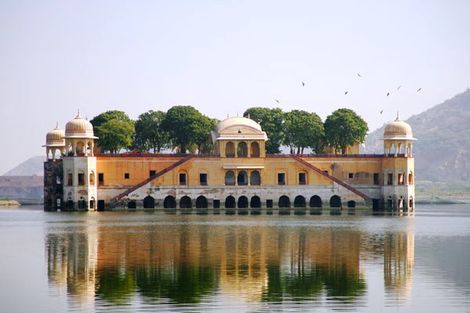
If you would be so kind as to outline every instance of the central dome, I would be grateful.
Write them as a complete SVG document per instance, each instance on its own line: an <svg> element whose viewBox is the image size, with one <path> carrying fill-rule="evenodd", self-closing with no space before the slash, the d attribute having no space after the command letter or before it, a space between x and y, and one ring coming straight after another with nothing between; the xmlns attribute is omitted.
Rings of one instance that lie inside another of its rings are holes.
<svg viewBox="0 0 470 313"><path fill-rule="evenodd" d="M72 121L70 121L66 124L65 131L65 137L68 138L97 138L95 137L94 137L93 126L89 121L83 118L78 114Z"/></svg>
<svg viewBox="0 0 470 313"><path fill-rule="evenodd" d="M220 133L227 129L231 128L242 127L249 127L259 131L262 132L262 128L261 127L258 123L251 119L243 117L232 117L224 120L220 122L219 123L216 128L217 132Z"/></svg>
<svg viewBox="0 0 470 313"><path fill-rule="evenodd" d="M244 139L263 140L267 140L267 136L258 123L251 119L243 117L230 117L218 123L215 130L212 134L214 142L217 140L228 139Z"/></svg>
<svg viewBox="0 0 470 313"><path fill-rule="evenodd" d="M387 124L384 130L384 139L391 140L397 139L398 140L402 139L409 140L414 140L411 126L407 123L403 121L402 121L397 118L397 119Z"/></svg>

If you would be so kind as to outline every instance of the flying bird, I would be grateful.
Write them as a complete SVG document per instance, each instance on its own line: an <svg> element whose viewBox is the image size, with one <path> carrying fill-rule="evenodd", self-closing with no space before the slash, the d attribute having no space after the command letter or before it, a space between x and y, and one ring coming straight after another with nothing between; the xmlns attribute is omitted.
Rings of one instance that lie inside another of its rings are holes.
<svg viewBox="0 0 470 313"><path fill-rule="evenodd" d="M274 100L279 104L281 102L277 99Z"/></svg>
<svg viewBox="0 0 470 313"><path fill-rule="evenodd" d="M418 88L416 92L420 92L422 89L423 88L419 88L419 90Z"/></svg>
<svg viewBox="0 0 470 313"><path fill-rule="evenodd" d="M347 95L348 93L348 91L345 91L344 94Z"/></svg>
<svg viewBox="0 0 470 313"><path fill-rule="evenodd" d="M357 73L357 76L360 78L362 78L362 75L359 73Z"/></svg>
<svg viewBox="0 0 470 313"><path fill-rule="evenodd" d="M399 91L402 86L401 85L397 87L397 91Z"/></svg>
<svg viewBox="0 0 470 313"><path fill-rule="evenodd" d="M383 110L381 110L380 113L381 115L383 112Z"/></svg>
<svg viewBox="0 0 470 313"><path fill-rule="evenodd" d="M390 92L387 92L386 96L388 97L390 94Z"/></svg>
<svg viewBox="0 0 470 313"><path fill-rule="evenodd" d="M301 81L302 86L305 86L305 82L303 81Z"/></svg>

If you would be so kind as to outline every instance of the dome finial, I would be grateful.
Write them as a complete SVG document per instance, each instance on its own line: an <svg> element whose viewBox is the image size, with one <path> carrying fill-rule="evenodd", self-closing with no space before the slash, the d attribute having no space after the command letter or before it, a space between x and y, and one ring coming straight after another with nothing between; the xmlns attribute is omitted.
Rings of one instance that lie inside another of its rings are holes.
<svg viewBox="0 0 470 313"><path fill-rule="evenodd" d="M397 109L397 112L396 121L399 121L399 112Z"/></svg>
<svg viewBox="0 0 470 313"><path fill-rule="evenodd" d="M56 125L55 129L59 129L59 125L58 121L56 121Z"/></svg>
<svg viewBox="0 0 470 313"><path fill-rule="evenodd" d="M77 114L76 118L81 118L80 113L80 109L77 110Z"/></svg>

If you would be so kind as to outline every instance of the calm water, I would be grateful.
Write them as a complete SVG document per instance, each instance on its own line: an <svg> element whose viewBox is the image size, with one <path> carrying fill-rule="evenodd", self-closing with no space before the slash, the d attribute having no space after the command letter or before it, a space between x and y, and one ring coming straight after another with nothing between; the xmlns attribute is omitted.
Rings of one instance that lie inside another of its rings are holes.
<svg viewBox="0 0 470 313"><path fill-rule="evenodd" d="M449 205L445 206L419 206L415 217L353 216L228 216L168 215L160 213L46 213L39 207L0 210L0 312L149 312L160 311L223 312L324 311L394 312L470 312L470 205Z"/></svg>

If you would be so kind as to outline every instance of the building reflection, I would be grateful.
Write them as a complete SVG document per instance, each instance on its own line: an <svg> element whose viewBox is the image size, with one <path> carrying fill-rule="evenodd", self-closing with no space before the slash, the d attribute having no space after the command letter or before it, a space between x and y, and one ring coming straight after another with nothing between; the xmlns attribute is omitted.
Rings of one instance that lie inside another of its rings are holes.
<svg viewBox="0 0 470 313"><path fill-rule="evenodd" d="M71 297L85 303L102 300L115 304L128 303L132 297L139 296L146 302L197 303L218 293L232 295L245 301L263 301L310 300L325 296L343 301L358 301L367 290L364 269L360 267L363 254L382 255L384 260L384 281L386 288L395 292L407 292L411 287L412 269L414 253L414 238L412 232L394 233L378 236L372 240L374 245L383 249L364 248L370 241L370 235L350 228L330 228L254 226L235 225L223 226L183 223L179 224L115 226L97 224L91 232L88 226L83 231L65 232L50 232L46 237L49 283L58 288L65 288Z"/></svg>

